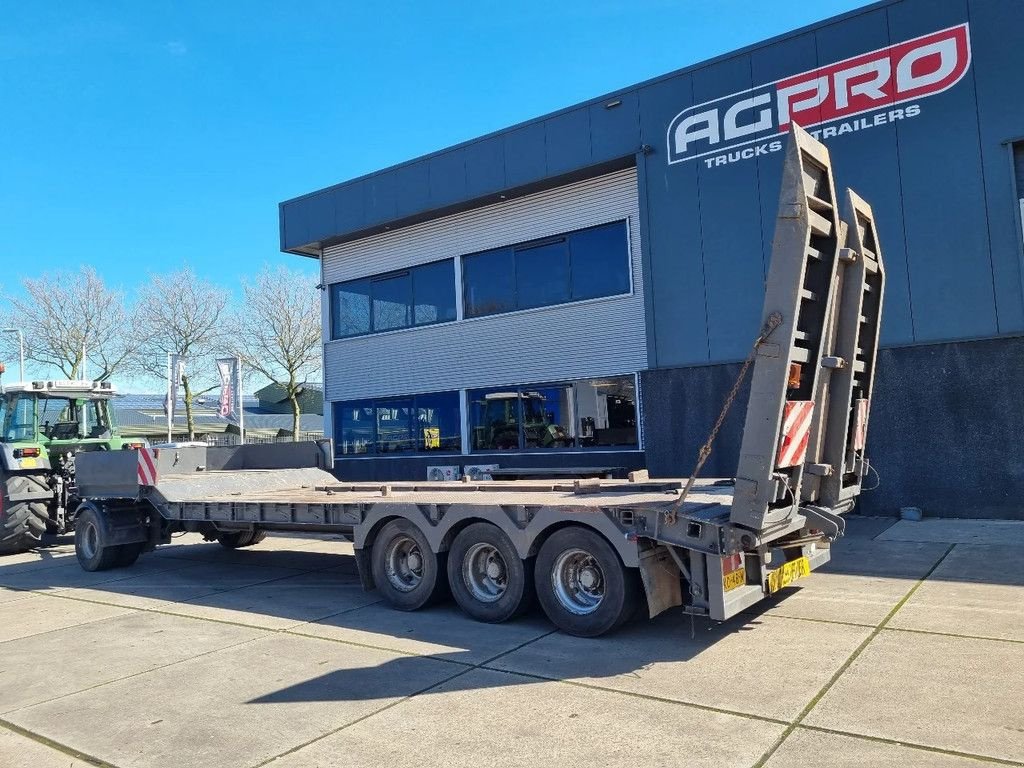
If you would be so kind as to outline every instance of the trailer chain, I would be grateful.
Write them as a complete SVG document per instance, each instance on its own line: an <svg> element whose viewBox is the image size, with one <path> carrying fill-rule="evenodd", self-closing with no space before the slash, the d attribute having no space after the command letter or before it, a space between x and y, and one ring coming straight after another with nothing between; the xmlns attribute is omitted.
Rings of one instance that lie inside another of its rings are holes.
<svg viewBox="0 0 1024 768"><path fill-rule="evenodd" d="M687 497L698 475L710 454L715 440L725 419L754 360L760 347L782 323L782 314L773 311L765 322L747 357L707 439L700 449L696 465L679 497L665 513L665 525L671 526L676 524L678 511Z"/></svg>

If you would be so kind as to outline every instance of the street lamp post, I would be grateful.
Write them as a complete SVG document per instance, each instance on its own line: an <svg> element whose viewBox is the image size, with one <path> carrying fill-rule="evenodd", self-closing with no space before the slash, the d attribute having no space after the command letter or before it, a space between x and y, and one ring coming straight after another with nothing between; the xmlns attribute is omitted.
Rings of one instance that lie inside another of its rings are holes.
<svg viewBox="0 0 1024 768"><path fill-rule="evenodd" d="M25 381L24 352L24 345L23 334L21 330L16 328L7 328L2 330L3 333L15 333L18 335L19 347L20 380Z"/></svg>

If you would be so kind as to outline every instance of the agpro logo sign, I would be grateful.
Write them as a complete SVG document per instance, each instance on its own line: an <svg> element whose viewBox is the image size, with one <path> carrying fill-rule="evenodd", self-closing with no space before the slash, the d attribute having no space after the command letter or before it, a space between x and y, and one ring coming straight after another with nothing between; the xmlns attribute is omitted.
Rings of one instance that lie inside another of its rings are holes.
<svg viewBox="0 0 1024 768"><path fill-rule="evenodd" d="M677 115L668 126L667 138L669 165L702 158L709 168L781 150L782 142L771 138L787 132L794 121L820 139L877 126L920 115L920 106L915 102L953 87L964 75L971 64L968 23L959 25L688 108ZM858 119L846 120L868 113L874 113ZM830 126L813 131L814 126Z"/></svg>

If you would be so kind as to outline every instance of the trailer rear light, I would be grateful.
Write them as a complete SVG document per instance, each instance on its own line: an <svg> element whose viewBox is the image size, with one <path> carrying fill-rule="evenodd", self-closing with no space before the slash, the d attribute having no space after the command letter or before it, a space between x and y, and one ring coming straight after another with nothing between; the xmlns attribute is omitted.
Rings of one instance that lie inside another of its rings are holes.
<svg viewBox="0 0 1024 768"><path fill-rule="evenodd" d="M790 363L787 384L788 388L795 389L800 387L802 369L800 363Z"/></svg>
<svg viewBox="0 0 1024 768"><path fill-rule="evenodd" d="M145 443L141 442L128 442L130 443L125 443L122 447L123 450L138 450L145 447Z"/></svg>
<svg viewBox="0 0 1024 768"><path fill-rule="evenodd" d="M41 455L41 450L37 447L29 447L25 448L14 449L13 454L16 459L37 457Z"/></svg>

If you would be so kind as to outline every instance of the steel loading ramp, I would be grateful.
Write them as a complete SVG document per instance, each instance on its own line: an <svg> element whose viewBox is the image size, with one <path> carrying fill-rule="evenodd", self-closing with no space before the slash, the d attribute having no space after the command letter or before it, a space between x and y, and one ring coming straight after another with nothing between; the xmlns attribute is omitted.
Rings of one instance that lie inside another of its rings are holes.
<svg viewBox="0 0 1024 768"><path fill-rule="evenodd" d="M794 124L784 164L778 216L762 314L763 327L772 329L768 338L757 346L736 479L736 492L729 519L733 524L764 533L789 526L804 511L817 510L842 530L837 516L851 508L868 468L864 453L884 285L881 253L870 207L850 190L841 220L828 148Z"/></svg>

